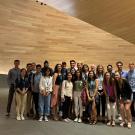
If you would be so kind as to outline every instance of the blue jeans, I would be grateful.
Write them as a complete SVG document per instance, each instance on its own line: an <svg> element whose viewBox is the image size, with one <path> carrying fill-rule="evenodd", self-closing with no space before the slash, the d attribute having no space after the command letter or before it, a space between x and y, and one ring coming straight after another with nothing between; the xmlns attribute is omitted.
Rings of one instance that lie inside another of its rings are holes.
<svg viewBox="0 0 135 135"><path fill-rule="evenodd" d="M51 98L51 94L47 95L49 96L44 96L40 94L39 95L39 115L41 116L45 115L43 116L47 116L50 115L50 104Z"/></svg>

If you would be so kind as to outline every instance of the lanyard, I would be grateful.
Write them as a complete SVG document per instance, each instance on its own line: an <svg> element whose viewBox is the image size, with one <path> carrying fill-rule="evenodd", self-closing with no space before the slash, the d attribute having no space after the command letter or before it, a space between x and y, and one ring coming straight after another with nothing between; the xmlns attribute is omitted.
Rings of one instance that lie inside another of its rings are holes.
<svg viewBox="0 0 135 135"><path fill-rule="evenodd" d="M46 84L46 87L49 87L50 85L50 78L46 78L45 80Z"/></svg>

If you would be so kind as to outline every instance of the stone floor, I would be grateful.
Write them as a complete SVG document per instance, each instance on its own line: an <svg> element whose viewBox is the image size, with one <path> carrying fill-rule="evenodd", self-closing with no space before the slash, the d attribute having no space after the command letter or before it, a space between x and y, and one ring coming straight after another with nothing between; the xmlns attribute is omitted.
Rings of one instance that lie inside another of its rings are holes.
<svg viewBox="0 0 135 135"><path fill-rule="evenodd" d="M117 127L107 127L106 125L99 123L98 124L94 126L88 124L80 123L82 124L76 123L75 124L72 120L70 123L65 123L61 121L56 122L51 120L48 122L39 122L35 120L30 120L26 119L25 121L17 121L15 118L15 109L13 104L12 109L11 117L7 118L5 117L6 103L7 99L8 89L7 87L4 87L4 83L3 86L4 88L1 87L3 85L0 83L0 135L55 135L91 135L100 135L117 135L115 134L124 135L133 135L135 130L135 122L132 129L122 128L117 125L115 126ZM1 82L2 82L1 78L0 81ZM14 105L14 102L13 103Z"/></svg>

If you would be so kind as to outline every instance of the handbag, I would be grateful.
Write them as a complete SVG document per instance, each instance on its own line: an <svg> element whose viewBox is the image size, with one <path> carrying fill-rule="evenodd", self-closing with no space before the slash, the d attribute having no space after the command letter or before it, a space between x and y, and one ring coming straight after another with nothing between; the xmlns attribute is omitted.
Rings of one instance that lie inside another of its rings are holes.
<svg viewBox="0 0 135 135"><path fill-rule="evenodd" d="M88 101L87 93L86 92L86 88L83 88L81 94L82 105L85 106L86 106L86 105Z"/></svg>
<svg viewBox="0 0 135 135"><path fill-rule="evenodd" d="M110 91L111 92L109 87L107 86L106 85L107 92L109 96L109 102L115 103L114 102L116 101L116 97L114 95L110 96L111 95Z"/></svg>

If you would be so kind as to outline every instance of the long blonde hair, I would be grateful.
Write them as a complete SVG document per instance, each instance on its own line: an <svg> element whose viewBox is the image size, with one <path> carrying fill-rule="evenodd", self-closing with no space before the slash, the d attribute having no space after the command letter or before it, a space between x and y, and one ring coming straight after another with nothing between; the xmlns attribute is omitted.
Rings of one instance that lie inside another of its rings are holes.
<svg viewBox="0 0 135 135"><path fill-rule="evenodd" d="M118 81L115 79L118 83L120 90L122 88L123 82L123 78L121 76L120 72L116 71L115 70L115 75L117 73L120 75L120 79Z"/></svg>

